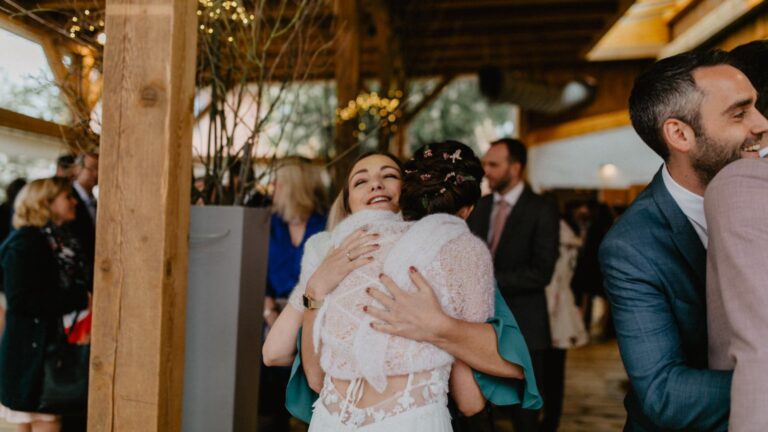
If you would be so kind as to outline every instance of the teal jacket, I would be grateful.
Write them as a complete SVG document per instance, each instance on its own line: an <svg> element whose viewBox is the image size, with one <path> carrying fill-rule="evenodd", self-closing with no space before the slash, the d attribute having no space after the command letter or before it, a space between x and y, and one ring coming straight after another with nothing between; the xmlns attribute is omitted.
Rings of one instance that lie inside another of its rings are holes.
<svg viewBox="0 0 768 432"><path fill-rule="evenodd" d="M506 360L522 367L526 378L521 380L494 377L474 371L475 378L485 398L493 404L498 405L510 405L521 404L524 409L539 409L542 405L542 400L535 383L534 373L529 352L526 344L515 318L497 288L495 292L495 314L487 322L493 326L497 336L499 353ZM300 355L296 355L286 393L286 407L293 416L307 423L311 420L313 403L317 400L318 395L310 389L302 368ZM298 353L300 353L301 333L299 333L298 342Z"/></svg>

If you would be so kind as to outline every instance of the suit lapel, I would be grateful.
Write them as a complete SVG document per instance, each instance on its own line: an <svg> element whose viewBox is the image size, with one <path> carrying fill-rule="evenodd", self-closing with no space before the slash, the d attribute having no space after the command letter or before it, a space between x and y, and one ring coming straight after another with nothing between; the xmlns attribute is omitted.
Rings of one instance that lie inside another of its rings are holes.
<svg viewBox="0 0 768 432"><path fill-rule="evenodd" d="M485 242L487 242L487 236L490 225L490 220L493 204L493 196L492 194L482 198L478 203L477 206L471 215L470 226L475 235L482 239Z"/></svg>
<svg viewBox="0 0 768 432"><path fill-rule="evenodd" d="M499 242L500 245L509 242L509 238L517 227L519 226L522 219L525 215L525 210L526 204L532 193L529 189L527 185L525 185L522 193L512 209L505 223Z"/></svg>
<svg viewBox="0 0 768 432"><path fill-rule="evenodd" d="M667 220L672 230L671 236L675 245L699 278L701 282L699 288L704 289L706 278L706 250L691 223L674 200L664 184L661 172L660 170L654 178L650 186L654 200L664 216Z"/></svg>

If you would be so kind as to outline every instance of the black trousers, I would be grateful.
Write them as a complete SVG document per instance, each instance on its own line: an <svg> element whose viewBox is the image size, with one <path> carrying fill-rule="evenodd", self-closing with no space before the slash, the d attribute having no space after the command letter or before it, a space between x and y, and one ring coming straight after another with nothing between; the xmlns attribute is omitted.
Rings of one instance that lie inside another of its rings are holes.
<svg viewBox="0 0 768 432"><path fill-rule="evenodd" d="M538 432L540 424L540 410L523 409L519 404L511 407L504 407L496 406L492 407L491 413L494 419L499 418L510 418L514 426L515 432ZM546 409L546 399L544 396L544 387L542 378L546 373L544 366L544 361L546 350L532 350L530 353L537 387L545 402L544 408Z"/></svg>
<svg viewBox="0 0 768 432"><path fill-rule="evenodd" d="M540 428L540 432L554 432L558 430L563 407L565 377L566 355L567 351L563 349L552 348L544 351L543 372L541 379L543 386L544 408L544 413Z"/></svg>
<svg viewBox="0 0 768 432"><path fill-rule="evenodd" d="M260 380L259 413L260 421L259 430L266 432L281 432L289 430L289 420L291 416L285 407L286 388L290 377L290 367L268 367L262 363L262 367Z"/></svg>

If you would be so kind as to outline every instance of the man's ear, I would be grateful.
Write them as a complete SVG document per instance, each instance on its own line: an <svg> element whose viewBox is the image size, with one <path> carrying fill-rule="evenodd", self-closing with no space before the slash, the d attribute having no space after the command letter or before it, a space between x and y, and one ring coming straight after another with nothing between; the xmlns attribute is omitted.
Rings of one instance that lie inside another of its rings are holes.
<svg viewBox="0 0 768 432"><path fill-rule="evenodd" d="M511 175L512 173L513 178L517 178L518 179L522 178L522 165L519 161L515 161L510 164Z"/></svg>
<svg viewBox="0 0 768 432"><path fill-rule="evenodd" d="M695 147L696 143L696 136L692 127L686 123L678 119L670 118L665 121L662 125L662 134L664 140L670 148L670 151L674 150L681 153L687 153Z"/></svg>

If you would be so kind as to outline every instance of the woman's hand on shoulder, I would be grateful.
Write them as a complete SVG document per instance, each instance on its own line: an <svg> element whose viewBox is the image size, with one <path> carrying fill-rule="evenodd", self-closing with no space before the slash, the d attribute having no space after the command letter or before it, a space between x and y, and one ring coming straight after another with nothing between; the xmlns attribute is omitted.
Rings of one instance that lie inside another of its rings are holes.
<svg viewBox="0 0 768 432"><path fill-rule="evenodd" d="M417 269L410 267L409 275L416 288L415 292L405 292L387 275L380 275L381 283L387 288L391 296L372 288L367 289L368 295L381 304L383 309L372 306L365 306L363 310L377 320L370 324L375 330L397 336L403 337L422 342L437 343L446 330L456 321L445 313L432 287L429 283Z"/></svg>
<svg viewBox="0 0 768 432"><path fill-rule="evenodd" d="M371 262L373 258L370 254L379 249L379 245L376 241L380 235L376 233L371 233L364 229L359 229L351 234L337 247L331 249L307 282L306 295L317 300L322 300L335 289L342 280L353 271Z"/></svg>

